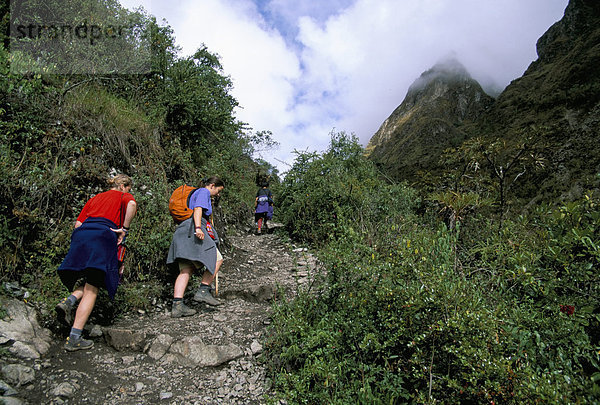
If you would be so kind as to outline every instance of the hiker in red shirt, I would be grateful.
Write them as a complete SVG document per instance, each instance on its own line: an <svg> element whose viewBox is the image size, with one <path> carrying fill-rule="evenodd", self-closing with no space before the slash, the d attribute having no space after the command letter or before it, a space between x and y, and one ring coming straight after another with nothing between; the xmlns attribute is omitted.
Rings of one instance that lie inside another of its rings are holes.
<svg viewBox="0 0 600 405"><path fill-rule="evenodd" d="M70 249L58 270L62 283L72 292L70 296L62 300L55 308L59 319L72 326L70 334L64 346L67 351L85 350L93 347L93 342L82 338L82 331L93 309L100 288L106 288L110 298L114 298L119 281L119 263L117 255L118 247L124 240L132 220L137 212L137 205L135 199L129 192L132 186L132 179L128 176L121 174L109 180L110 190L96 195L85 204L74 225L75 229L72 234ZM72 310L79 299L81 301L72 321Z"/></svg>

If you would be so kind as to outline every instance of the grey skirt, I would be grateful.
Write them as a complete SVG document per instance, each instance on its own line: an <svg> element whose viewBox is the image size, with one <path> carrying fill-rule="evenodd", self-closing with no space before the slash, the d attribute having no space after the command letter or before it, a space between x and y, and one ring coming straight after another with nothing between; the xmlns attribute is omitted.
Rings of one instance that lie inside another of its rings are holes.
<svg viewBox="0 0 600 405"><path fill-rule="evenodd" d="M201 262L211 274L214 274L216 265L218 236L213 227L216 239L214 241L208 234L206 227L206 220L202 218L201 228L205 235L205 239L201 240L195 236L195 232L193 219L189 218L177 226L169 250L167 260L167 264L171 264L177 261L177 259L184 259Z"/></svg>

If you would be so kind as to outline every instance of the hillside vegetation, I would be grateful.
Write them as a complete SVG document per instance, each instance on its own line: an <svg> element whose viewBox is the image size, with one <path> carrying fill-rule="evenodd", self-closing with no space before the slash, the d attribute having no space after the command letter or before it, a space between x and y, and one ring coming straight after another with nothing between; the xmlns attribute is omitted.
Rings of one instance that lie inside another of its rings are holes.
<svg viewBox="0 0 600 405"><path fill-rule="evenodd" d="M37 291L31 299L51 302L64 293L55 272L67 251L73 223L83 205L92 195L105 190L108 176L123 172L134 178L134 194L140 206L128 240L127 273L122 291L127 305L142 308L148 305L152 294L158 293L168 273L164 263L174 226L166 207L171 191L182 183L199 184L202 178L217 174L225 181L226 188L218 205L217 225L226 239L227 227L249 219L256 187L254 183L257 171L274 171L267 163L255 163L251 158L254 146L271 142L269 132L256 133L234 117L235 99L230 95L231 81L223 72L218 57L203 46L191 57L179 57L171 28L159 25L154 18L141 11L133 13L121 8L117 1L53 1L27 2L30 10L21 10L20 18L38 22L38 10L54 10L67 21L98 21L131 28L136 35L125 37L121 42L107 41L98 43L93 53L107 57L90 60L40 52L35 63L17 49L8 53L8 38L3 36L0 51L0 182L0 278L4 281L17 281ZM6 33L9 20L7 4L2 4L2 32ZM112 64L136 73L111 73ZM137 57L140 48L148 51L143 60ZM37 44L42 51L46 37L42 36ZM25 65L29 70L24 73L20 71Z"/></svg>
<svg viewBox="0 0 600 405"><path fill-rule="evenodd" d="M485 94L477 82L471 78L458 61L442 61L417 79L398 108L389 116L370 140L368 150L370 157L390 177L398 181L407 181L416 187L427 190L457 190L456 178L449 178L462 167L462 177L478 176L483 172L493 172L511 166L511 181L518 175L518 184L507 197L506 211L512 202L514 211L519 212L541 201L570 201L582 197L588 189L600 189L600 150L597 140L600 127L600 2L593 0L571 0L565 10L563 18L550 27L537 43L538 59L532 62L521 78L514 79L495 100ZM474 161L468 159L474 141L484 146L480 151L491 158ZM507 152L502 156L485 145L503 144ZM484 191L464 186L461 191L478 193Z"/></svg>
<svg viewBox="0 0 600 405"><path fill-rule="evenodd" d="M380 180L373 163L365 159L356 139L343 134L333 134L330 148L322 154L300 154L282 185L283 219L291 234L314 244L325 269L317 275L315 284L297 298L275 307L274 327L267 346L270 371L281 397L296 403L379 404L404 403L597 403L600 399L600 287L598 269L600 262L600 214L597 197L590 196L558 207L540 206L530 215L503 219L474 194L436 193L421 201L416 191L402 185L390 185Z"/></svg>

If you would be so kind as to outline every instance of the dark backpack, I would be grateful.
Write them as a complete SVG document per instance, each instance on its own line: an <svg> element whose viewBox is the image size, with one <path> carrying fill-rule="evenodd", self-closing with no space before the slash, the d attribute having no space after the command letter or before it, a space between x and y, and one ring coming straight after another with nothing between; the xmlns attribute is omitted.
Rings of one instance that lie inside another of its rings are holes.
<svg viewBox="0 0 600 405"><path fill-rule="evenodd" d="M190 186L184 184L176 189L174 191L171 196L169 200L169 211L174 221L178 224L184 221L192 216L193 210L189 208L189 203L191 196L198 188Z"/></svg>
<svg viewBox="0 0 600 405"><path fill-rule="evenodd" d="M271 195L271 191L268 189L261 188L257 193L258 203L261 203L268 202L269 205L273 204L273 201Z"/></svg>

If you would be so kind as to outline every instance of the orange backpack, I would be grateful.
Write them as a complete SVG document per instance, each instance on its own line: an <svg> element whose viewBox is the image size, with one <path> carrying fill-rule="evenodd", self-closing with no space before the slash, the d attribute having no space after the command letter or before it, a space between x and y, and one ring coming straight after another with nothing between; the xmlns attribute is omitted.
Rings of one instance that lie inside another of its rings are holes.
<svg viewBox="0 0 600 405"><path fill-rule="evenodd" d="M193 210L188 207L189 201L193 192L197 190L197 187L189 186L185 184L175 189L170 198L169 203L169 211L175 222L178 224L184 221L192 216Z"/></svg>

